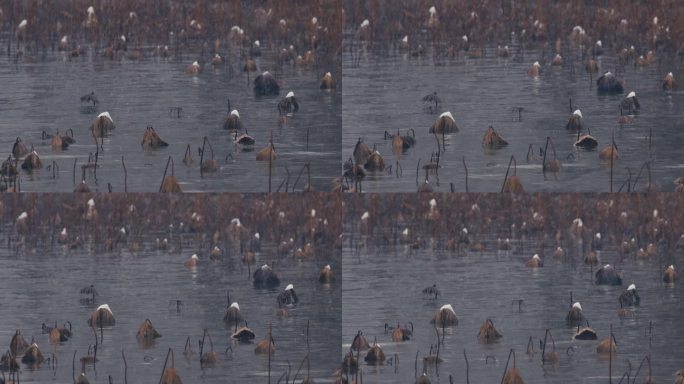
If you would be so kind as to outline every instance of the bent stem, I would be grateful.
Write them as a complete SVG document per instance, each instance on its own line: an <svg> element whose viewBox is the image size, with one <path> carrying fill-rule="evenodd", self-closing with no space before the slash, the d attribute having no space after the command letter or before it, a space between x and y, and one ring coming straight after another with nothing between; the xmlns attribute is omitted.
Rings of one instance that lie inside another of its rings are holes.
<svg viewBox="0 0 684 384"><path fill-rule="evenodd" d="M169 155L165 169L162 180L159 190L159 192L162 192L163 185L166 178L167 171L170 163L172 170L171 176L175 175L174 174L174 165L173 158L170 156Z"/></svg>
<svg viewBox="0 0 684 384"><path fill-rule="evenodd" d="M513 367L514 369L516 365L515 360L515 356L514 349L511 349L509 353L508 357L504 371L501 381L501 384L505 383L504 382L505 377L507 370L508 372L508 366L512 355L513 357Z"/></svg>
<svg viewBox="0 0 684 384"><path fill-rule="evenodd" d="M169 356L171 356L172 363L171 368L174 368L175 366L174 356L172 348L169 348L164 364L160 378L159 383L157 384L161 384L163 379L164 373L166 371L166 367L168 362Z"/></svg>
<svg viewBox="0 0 684 384"><path fill-rule="evenodd" d="M501 189L501 193L503 193L506 185L506 182L508 179L509 172L512 164L514 165L514 172L513 176L515 176L517 172L517 162L515 159L514 155L512 155L509 162L505 176L503 184Z"/></svg>
<svg viewBox="0 0 684 384"><path fill-rule="evenodd" d="M651 177L650 162L646 161L642 165L638 173L632 186L632 189L635 190L638 181L645 167L646 171L647 169L648 181L647 190L650 189L651 183Z"/></svg>

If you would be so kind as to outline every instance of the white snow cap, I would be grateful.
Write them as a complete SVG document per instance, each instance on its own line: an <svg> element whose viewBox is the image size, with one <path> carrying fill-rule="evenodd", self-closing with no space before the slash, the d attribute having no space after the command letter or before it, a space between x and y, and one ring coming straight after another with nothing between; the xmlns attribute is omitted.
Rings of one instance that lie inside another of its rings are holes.
<svg viewBox="0 0 684 384"><path fill-rule="evenodd" d="M293 284L288 284L285 289L285 291L289 290L293 290L294 286L293 288Z"/></svg>
<svg viewBox="0 0 684 384"><path fill-rule="evenodd" d="M408 35L406 35L402 38L402 42L404 43L408 43Z"/></svg>
<svg viewBox="0 0 684 384"><path fill-rule="evenodd" d="M88 207L94 207L95 205L94 199L90 198L92 199L89 199L87 203Z"/></svg>
<svg viewBox="0 0 684 384"><path fill-rule="evenodd" d="M440 311L447 310L453 313L454 313L453 307L450 304L446 304L441 307L440 306Z"/></svg>
<svg viewBox="0 0 684 384"><path fill-rule="evenodd" d="M432 15L435 15L436 14L436 10L435 6L431 6L429 9L429 13Z"/></svg>
<svg viewBox="0 0 684 384"><path fill-rule="evenodd" d="M627 96L627 98L635 97L636 95L634 91L630 92Z"/></svg>
<svg viewBox="0 0 684 384"><path fill-rule="evenodd" d="M286 96L286 98L294 97L294 94L291 90Z"/></svg>
<svg viewBox="0 0 684 384"><path fill-rule="evenodd" d="M27 212L23 211L25 212L23 212L18 216L17 220L23 220L27 218L28 216Z"/></svg>
<svg viewBox="0 0 684 384"><path fill-rule="evenodd" d="M109 304L104 304L100 305L97 309L98 311L102 309L103 310L105 310L109 312L109 313L113 313L112 312L109 306L107 305Z"/></svg>
<svg viewBox="0 0 684 384"><path fill-rule="evenodd" d="M233 302L230 306L230 308L234 308L238 310L240 310L239 306L237 302Z"/></svg>
<svg viewBox="0 0 684 384"><path fill-rule="evenodd" d="M87 9L88 16L89 15L94 15L95 13L94 7L93 6L89 6Z"/></svg>
<svg viewBox="0 0 684 384"><path fill-rule="evenodd" d="M316 216L316 211L315 209L311 209L311 216L314 217Z"/></svg>
<svg viewBox="0 0 684 384"><path fill-rule="evenodd" d="M327 265L322 269L327 270L331 270L331 266L329 264Z"/></svg>
<svg viewBox="0 0 684 384"><path fill-rule="evenodd" d="M365 211L361 217L361 220L367 220L369 217L369 213L367 210L366 213Z"/></svg>
<svg viewBox="0 0 684 384"><path fill-rule="evenodd" d="M575 302L572 307L575 308L580 309L578 310L582 310L582 308L579 302Z"/></svg>
<svg viewBox="0 0 684 384"><path fill-rule="evenodd" d="M239 118L240 116L238 110L235 109L231 111L230 115L233 115Z"/></svg>
<svg viewBox="0 0 684 384"><path fill-rule="evenodd" d="M447 111L448 112L445 112L440 115L440 119L446 117L447 117L453 121L455 122L455 120L452 115L451 112Z"/></svg>
<svg viewBox="0 0 684 384"><path fill-rule="evenodd" d="M583 116L580 110L578 109L574 111L573 114L573 115L580 116L578 117L583 118Z"/></svg>
<svg viewBox="0 0 684 384"><path fill-rule="evenodd" d="M20 28L26 27L27 23L27 20L25 19L23 19L18 26Z"/></svg>
<svg viewBox="0 0 684 384"><path fill-rule="evenodd" d="M362 28L367 27L371 24L370 23L368 19L366 19L361 23L360 27L361 25Z"/></svg>
<svg viewBox="0 0 684 384"><path fill-rule="evenodd" d="M105 112L100 113L98 116L98 118L104 117L113 122L113 118L112 120L110 113L105 111Z"/></svg>
<svg viewBox="0 0 684 384"><path fill-rule="evenodd" d="M195 260L199 260L199 256L198 258L197 254L193 254L191 257L191 259Z"/></svg>
<svg viewBox="0 0 684 384"><path fill-rule="evenodd" d="M636 290L636 288L635 284L630 284L627 289L628 291L632 290Z"/></svg>

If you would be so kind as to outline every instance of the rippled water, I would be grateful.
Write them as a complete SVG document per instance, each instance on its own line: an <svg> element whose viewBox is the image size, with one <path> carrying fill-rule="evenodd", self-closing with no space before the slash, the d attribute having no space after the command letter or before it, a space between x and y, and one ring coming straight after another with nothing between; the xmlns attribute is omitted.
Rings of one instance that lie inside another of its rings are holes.
<svg viewBox="0 0 684 384"><path fill-rule="evenodd" d="M684 345L684 331L679 318L683 309L683 286L665 287L662 283L662 266L657 260L635 261L633 257L621 261L614 249L609 248L598 254L602 263L611 263L625 274L625 286L615 287L594 285L591 268L583 264L576 251L570 251L571 261L553 261L548 242L544 268L529 269L524 264L540 247L539 239L530 239L524 244L524 252L495 251L490 240L488 250L482 253L452 253L442 250L411 250L403 245L376 247L374 241L357 235L354 242L346 242L343 254L343 352L347 352L358 330L362 330L370 344L376 338L388 359L399 360L399 365L388 362L379 366L369 366L362 361L366 351L360 352L364 383L380 383L413 382L416 353L420 357L428 355L431 344L436 345L436 335L430 321L440 306L450 302L459 318L458 326L447 330L440 356L444 361L436 372L433 364L427 367L431 382L448 383L450 374L456 383L465 383L466 364L462 354L465 348L469 362L470 383L500 382L510 348L515 348L517 367L526 383L604 383L608 381L608 360L596 354L597 341L572 341L575 330L564 325L571 291L575 300L580 301L585 315L601 339L608 337L611 323L619 351L613 361L613 382L617 382L631 363L633 376L642 358L651 351L653 363L653 376L657 382L673 382L672 373L681 368L682 354L678 352ZM619 294L632 282L636 283L642 306L635 308L633 317L622 319L617 316ZM542 366L539 345L546 328L550 329L560 356L560 363ZM395 344L384 330L384 324L409 324L414 324L414 335L410 341ZM488 317L504 337L494 344L480 344L477 337L480 326ZM437 300L426 298L420 291L435 283L442 294ZM524 353L530 336L534 339L536 354L531 357ZM649 321L653 321L652 346L649 350ZM644 382L645 366L639 375L639 382ZM418 375L422 373L422 362L417 362ZM517 300L523 300L519 310Z"/></svg>
<svg viewBox="0 0 684 384"><path fill-rule="evenodd" d="M88 128L98 114L83 114L79 97L94 91L100 102L96 112L109 111L117 128L104 141L104 152L100 154L97 176L90 171L86 180L91 190L106 191L110 182L115 191L124 191L123 155L127 171L128 191L157 192L168 156L174 156L175 172L184 191L218 191L259 192L268 191L268 163L255 162L256 151L266 146L272 133L278 157L273 166L272 189L276 189L290 172L290 188L305 163L311 163L311 184L315 190L330 190L330 180L340 172L341 91L325 92L319 90L320 79L327 70L339 79L339 68L304 69L287 66L277 76L283 81L282 94L276 97L256 98L233 54L233 75L227 65L214 71L209 66L197 77L189 76L184 71L198 56L186 53L182 58L109 61L93 54L68 60L62 52L48 52L46 56L14 63L14 59L0 59L0 129L3 133L0 144L6 159L17 136L21 137L27 146L34 145L46 168L55 161L59 169L55 178L51 169L44 168L30 173L22 171L22 191L68 192L74 189L73 165L77 158L76 183L81 180L81 167L96 148ZM232 107L239 110L244 125L256 141L253 151L243 151L235 146L231 134L222 129L229 97ZM221 167L219 172L200 175L198 150L205 135L209 138ZM291 89L300 103L300 112L279 129L277 103ZM42 131L64 133L73 128L76 143L63 151L53 151L48 140L41 140ZM148 124L170 145L163 149L144 151L140 144ZM260 70L274 69L272 54L265 51L257 63ZM183 154L190 143L195 163L188 168L182 162ZM308 179L305 171L295 188L300 191ZM182 107L182 117L169 110L174 107Z"/></svg>
<svg viewBox="0 0 684 384"><path fill-rule="evenodd" d="M446 147L440 162L439 179L432 174L429 179L435 191L449 191L452 182L456 191L466 191L463 156L468 166L468 191L500 192L511 154L516 156L518 172L526 191L610 191L610 164L599 160L597 151L577 151L573 146L577 134L566 131L565 125L570 115L569 97L574 108L581 108L585 125L598 140L600 149L608 146L614 133L620 156L614 167L613 190L617 191L628 177L628 168L632 173L632 183L643 162L650 161L655 190L670 191L674 189L673 180L681 175L684 164L681 145L683 139L684 95L683 91L665 92L661 87L664 75L671 70L676 78L682 76L680 60L665 58L643 68L627 67L619 71L626 81L625 94L620 96L598 95L595 87L596 74L591 82L578 51L567 49L563 54L567 63L561 68L550 67L551 52L529 51L509 59L496 57L496 48L489 47L482 59L457 58L452 61L443 58L433 59L430 48L424 57L415 58L399 53L380 54L373 52L362 53L357 67L348 52L344 57L343 160L350 158L359 137L372 148L374 144L384 157L386 166L392 166L392 174L383 173L367 176L362 184L363 191L416 191L416 167L425 165L437 148L435 137L427 132L439 114L423 110L421 98L436 91L442 102L439 112L451 110L460 132L446 136ZM526 162L528 146L533 143L537 157L547 135L554 140L558 158L563 162L561 173L543 175L541 160ZM618 123L620 99L634 89L642 107L633 124L620 127ZM383 139L384 132L405 134L410 129L415 130L417 145L402 154L392 154L391 141ZM501 150L486 150L481 146L483 134L491 124L510 144ZM599 58L600 71L616 71L616 57L605 54ZM537 79L527 76L527 69L538 59L542 64L542 75ZM397 161L403 170L403 176L397 178ZM417 178L421 183L425 178L422 168ZM644 189L643 174L637 188ZM649 130L652 134L650 149L648 142ZM519 122L517 109L523 108Z"/></svg>
<svg viewBox="0 0 684 384"><path fill-rule="evenodd" d="M120 351L125 350L128 382L158 382L169 346L175 351L175 365L184 382L219 383L227 380L265 381L268 374L268 356L254 354L255 344L243 345L230 341L231 330L221 321L226 307L226 290L230 290L231 300L239 302L243 316L255 333L257 342L267 337L271 324L276 351L271 361L271 383L291 367L291 380L307 353L306 330L309 325L311 377L318 382L326 381L338 365L341 296L339 284L322 285L317 282L322 261L280 262L276 268L282 275L283 284L294 283L301 303L285 317L275 316L276 295L284 286L271 290L254 289L246 267L232 258L219 262L210 262L207 257L198 268L189 271L182 263L193 251L191 247L180 249L175 245L167 252L149 250L133 253L123 251L110 254L93 254L85 250L66 250L56 245L47 251L28 249L17 254L4 247L0 250L0 279L2 290L0 301L3 325L0 335L3 345L8 346L15 329L20 329L27 341L34 337L46 358L56 356L57 368L53 371L46 362L34 371L22 364L21 382L70 382L72 355L77 350L77 359L85 355L95 339L86 321L98 304L109 303L116 320L116 326L104 330L104 340L97 352L98 364L88 367L86 374L91 383L107 383L109 374L118 384L123 382L124 366ZM182 353L188 335L196 353L204 328L208 329L219 357L218 365L201 369L197 355L187 360ZM73 324L73 338L58 345L49 345L47 335L41 333L41 324L61 324L68 321ZM149 348L136 342L137 328L148 317L162 336ZM93 283L99 293L94 306L80 302L80 289ZM264 247L257 258L259 263L275 260L275 249ZM189 239L171 238L172 244L187 244ZM304 364L298 380L307 372ZM331 262L334 271L339 265ZM77 360L77 374L81 367ZM147 244L154 239L145 238Z"/></svg>

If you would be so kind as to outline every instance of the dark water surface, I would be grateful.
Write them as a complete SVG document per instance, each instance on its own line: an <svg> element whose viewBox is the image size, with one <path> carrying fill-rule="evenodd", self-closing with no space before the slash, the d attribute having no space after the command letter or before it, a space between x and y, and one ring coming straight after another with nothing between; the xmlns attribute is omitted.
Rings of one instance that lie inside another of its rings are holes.
<svg viewBox="0 0 684 384"><path fill-rule="evenodd" d="M338 365L341 296L339 284L323 285L318 283L319 261L281 262L276 269L282 273L282 286L273 290L255 289L247 278L248 270L232 256L219 262L210 262L207 256L196 269L187 269L182 264L193 252L191 248L178 249L177 245L167 252L147 249L133 254L126 250L109 254L93 254L85 250L66 250L57 245L47 252L28 249L17 254L4 247L0 253L2 292L0 296L0 315L3 325L0 335L3 345L8 346L15 329L20 329L27 341L34 337L46 358L56 355L57 367L54 372L46 362L34 371L22 364L21 382L63 383L71 381L72 354L77 350L77 359L85 355L95 339L86 321L98 304L108 303L116 319L116 326L104 330L104 341L99 347L96 367L89 366L86 373L90 383L107 383L110 374L117 383L123 383L124 367L120 350L124 349L128 366L128 382L158 382L169 346L175 351L175 365L183 381L191 383L215 383L238 380L246 382L265 382L268 374L268 356L254 354L255 344L238 344L230 340L231 331L221 322L226 306L226 290L230 288L231 300L239 303L243 315L256 334L256 342L266 338L271 324L276 351L271 361L271 383L292 366L291 379L307 353L306 330L309 323L311 377L319 383L327 380ZM183 348L189 335L196 354L204 328L208 329L219 357L218 365L201 369L197 355L187 360L183 355ZM285 317L276 316L276 296L288 283L293 283L301 303ZM58 345L49 345L47 334L41 334L41 323L62 325L67 320L73 324L73 338ZM162 335L150 348L136 342L136 329L148 317ZM79 302L79 289L94 283L99 293L94 306ZM275 260L275 249L264 247L257 257L258 265ZM297 381L307 372L305 363ZM171 238L171 244L177 244L178 238ZM339 270L338 264L333 264L333 270ZM77 373L81 367L77 360Z"/></svg>
<svg viewBox="0 0 684 384"><path fill-rule="evenodd" d="M268 191L268 163L255 162L256 152L267 145L271 132L278 157L273 166L273 190L291 173L290 188L305 163L311 163L311 184L315 190L330 190L330 180L339 173L341 125L341 91L325 92L319 90L320 78L327 70L340 77L332 68L306 69L287 66L277 75L283 82L281 96L256 98L234 55L232 76L228 64L214 71L208 63L199 76L188 76L184 70L199 56L187 53L181 58L155 59L148 50L146 59L139 61L110 61L90 52L87 56L69 59L61 51L14 63L14 58L0 60L0 147L6 159L17 136L29 147L34 145L45 167L32 173L22 172L22 191L67 192L73 190L73 164L77 157L76 183L81 180L80 166L87 162L89 153L95 153L95 144L88 128L99 112L108 111L117 127L104 141L104 152L100 155L97 175L88 172L87 182L92 191L106 191L109 182L116 191L124 191L124 174L120 158L124 155L128 176L128 191L158 191L168 156L175 159L175 173L184 191L216 191L259 192ZM227 98L239 111L244 125L256 141L253 151L244 151L233 144L233 136L222 128L227 109ZM205 135L209 138L221 166L219 172L200 175L198 150ZM300 112L279 129L277 103L291 89L300 103ZM53 151L48 140L41 140L42 130L52 135L58 130L63 136L68 129L73 129L76 143L63 151ZM170 145L162 149L144 151L140 144L148 124ZM95 113L83 114L79 97L94 91L100 102ZM258 61L259 71L274 70L273 53L265 51ZM187 144L191 146L195 163L187 168L181 161ZM47 168L54 160L58 166L57 177ZM301 191L307 180L305 171L296 188ZM170 112L171 107L182 107L182 117Z"/></svg>
<svg viewBox="0 0 684 384"><path fill-rule="evenodd" d="M462 157L466 161L469 173L469 191L500 192L511 154L516 156L517 170L526 191L610 191L610 164L598 159L598 150L609 146L613 132L620 156L614 167L614 191L618 190L628 176L628 167L632 173L632 183L644 161L651 161L652 179L656 190L669 191L674 189L673 180L683 174L684 158L680 143L684 140L684 95L683 91L666 92L661 89L663 76L671 71L675 78L682 77L681 60L664 57L647 67L635 68L630 64L619 72L626 82L624 95L597 95L595 74L591 83L577 48L567 48L562 54L566 61L562 68L550 66L552 52L529 51L507 59L496 57L496 47L487 47L484 58L474 59L460 56L452 61L443 57L434 59L430 48L424 57L414 58L405 54L364 52L356 66L349 53L344 56L343 159L349 159L359 136L371 147L375 145L384 158L386 166L392 166L392 176L385 173L367 176L362 185L364 192L416 191L416 167L425 165L437 148L435 137L427 132L441 112L450 110L460 131L446 136L446 149L440 162L439 180L431 174L430 181L435 191L449 191L452 182L456 191L466 191ZM596 151L577 151L573 146L577 134L564 128L570 114L569 97L575 108L581 109L585 124L600 144ZM556 175L542 172L541 160L526 162L528 146L533 143L537 157L548 136L553 139L563 169ZM632 125L618 126L619 101L632 90L636 92L642 109ZM392 154L391 141L383 139L384 132L405 134L410 129L415 130L417 144L402 155ZM491 124L510 144L496 151L482 148L482 137ZM438 114L424 111L421 98L436 91L443 102ZM601 73L616 70L616 56L604 54L598 58ZM535 60L543 64L540 78L528 77L527 70ZM403 170L403 176L396 177L397 160ZM520 122L514 108L523 107ZM636 187L643 191L644 173ZM425 177L422 168L417 179L422 182ZM650 149L648 142L649 131L653 131Z"/></svg>
<svg viewBox="0 0 684 384"><path fill-rule="evenodd" d="M662 285L662 267L657 260L637 261L632 257L621 261L615 250L610 248L599 253L600 263L610 263L625 273L624 286L594 286L590 267L585 265L575 250L568 261L553 260L547 247L544 267L540 269L526 268L525 263L540 247L539 239L529 239L524 245L524 252L502 251L488 250L484 252L453 253L442 250L411 250L404 245L376 247L370 239L358 236L354 243L346 242L343 254L344 265L343 310L343 352L347 352L358 330L362 330L370 344L376 338L388 358L399 359L399 365L368 366L363 360L366 351L360 352L364 383L414 383L414 363L417 352L419 357L428 356L431 344L436 345L436 333L430 321L441 305L451 303L458 317L459 325L447 330L440 356L444 361L436 372L433 364L427 366L431 382L448 383L451 374L455 383L465 383L466 366L462 350L468 352L470 383L500 382L509 350L515 348L518 367L526 383L604 383L608 381L608 358L599 357L596 352L597 341L572 341L575 330L564 325L571 291L600 340L608 336L611 323L619 350L613 361L613 383L628 370L628 360L632 366L632 378L641 360L650 351L653 362L653 376L657 382L672 383L674 372L681 367L684 356L680 351L684 344L684 329L681 321L683 288L681 284L671 287ZM632 282L636 284L642 305L634 309L634 317L620 319L617 314L619 294ZM542 366L539 345L546 328L550 329L560 356L560 363ZM403 324L414 323L414 335L410 341L395 344L384 330L384 324ZM504 337L494 344L479 344L477 336L480 327L488 317ZM420 291L435 283L442 294L437 300L426 298ZM537 352L531 357L524 353L531 335ZM653 321L652 346L649 350L649 321ZM647 370L644 366L637 382L644 382ZM423 371L420 360L417 364L418 375ZM519 311L517 300L524 300Z"/></svg>

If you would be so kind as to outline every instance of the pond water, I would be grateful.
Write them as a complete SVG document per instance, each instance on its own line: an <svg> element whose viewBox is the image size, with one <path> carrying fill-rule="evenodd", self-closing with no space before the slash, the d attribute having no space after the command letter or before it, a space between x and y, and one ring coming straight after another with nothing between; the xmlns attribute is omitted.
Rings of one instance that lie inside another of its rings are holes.
<svg viewBox="0 0 684 384"><path fill-rule="evenodd" d="M497 228L478 235L477 239L489 245L484 252L449 252L444 249L444 238L424 239L437 246L413 250L407 245L393 244L390 228L376 229L373 237L365 236L357 223L361 213L357 211L356 220L348 219L345 233L346 239L343 254L343 353L347 353L356 334L360 329L371 345L376 338L388 359L384 365L372 366L362 361L367 351L360 353L363 381L369 383L414 382L415 358L427 356L438 338L430 321L441 306L448 303L453 306L459 321L457 326L446 330L439 357L443 359L436 372L433 364L426 367L432 383L449 383L450 374L456 383L466 383L466 365L463 354L465 348L469 363L470 383L500 382L510 349L515 348L517 367L526 383L604 383L608 381L608 358L599 357L596 351L597 341L573 341L574 329L565 325L571 292L575 301L580 301L585 315L600 339L608 337L611 323L619 351L612 362L612 381L616 383L632 363L632 377L645 354L651 353L655 382L673 382L673 372L681 368L683 355L677 352L684 344L684 329L679 317L682 312L684 288L679 284L669 288L662 284L663 263L682 255L663 255L661 260L637 261L633 256L621 259L614 247L605 247L599 254L600 263L609 263L625 274L624 286L600 286L593 283L593 270L583 263L577 246L567 246L568 260L562 261L551 257L553 240L546 240L543 269L527 268L525 264L541 247L541 236L528 237L523 243L514 240L516 251L496 251ZM631 318L618 317L618 296L633 281L642 300ZM561 361L554 365L542 365L539 343L544 337L546 327L550 329ZM480 344L477 337L480 326L489 318L504 337L492 344ZM414 327L413 337L407 342L393 342L383 326L408 325L410 321ZM435 284L441 293L437 300L423 295L421 290ZM525 352L531 336L536 353L529 357ZM410 233L418 233L414 223L406 223ZM639 375L638 382L645 382L645 366ZM418 376L423 372L420 359L417 365ZM499 228L506 228L511 222L502 221ZM652 320L653 332L647 331Z"/></svg>
<svg viewBox="0 0 684 384"><path fill-rule="evenodd" d="M184 191L216 191L259 192L268 191L268 162L255 162L256 152L267 145L271 132L278 157L272 168L272 189L276 190L290 172L290 188L305 164L310 163L311 186L316 190L329 190L332 178L339 174L341 129L341 90L327 92L319 90L320 79L326 71L331 71L334 78L339 78L339 68L304 69L287 65L276 76L283 81L281 96L257 98L234 54L225 65L213 71L209 64L199 76L186 75L185 70L200 55L189 53L167 59L154 59L150 49L146 52L147 58L139 61L110 61L89 52L86 56L69 59L64 52L51 52L14 63L14 57L0 59L0 129L3 133L0 144L6 159L16 138L20 136L28 147L35 146L45 168L31 172L21 171L22 191L69 192L81 179L81 167L96 149L89 127L99 112L109 111L117 128L104 141L103 151L99 156L97 173L88 172L86 180L92 191L107 191L109 183L115 191L124 191L123 157L127 172L127 191L158 191L169 155L175 160L175 173ZM252 151L245 151L233 144L233 136L222 128L229 98L232 108L238 109L244 126L257 141ZM220 166L219 172L200 174L198 148L202 147L204 135L208 137ZM290 90L295 92L301 110L279 128L277 103ZM58 130L63 136L68 129L73 130L76 143L64 151L53 151L49 141L41 138L43 130L52 135ZM147 126L153 126L169 147L145 152L140 144ZM95 112L87 114L78 98L94 91L100 102ZM273 53L265 49L257 64L259 70L274 70ZM195 163L185 167L182 160L189 143ZM307 181L307 171L302 176L295 188L300 191ZM56 176L48 167L57 164ZM183 108L180 116L174 107ZM77 158L75 177L73 169Z"/></svg>
<svg viewBox="0 0 684 384"><path fill-rule="evenodd" d="M427 132L441 112L450 110L460 131L446 136L438 176L429 175L434 191L449 191L452 182L456 191L466 191L463 157L468 167L468 191L499 192L512 154L517 159L517 172L526 191L562 192L567 190L610 192L610 163L599 159L597 151L609 146L613 133L620 155L614 166L613 190L617 191L632 172L632 184L644 161L650 161L652 182L656 190L669 191L674 189L673 179L682 176L684 161L680 144L684 138L684 91L666 92L662 90L662 80L667 72L683 75L680 59L663 57L649 66L618 68L616 57L607 53L598 57L600 73L618 70L627 83L623 95L597 95L595 74L592 79L584 70L584 63L577 48L567 48L561 53L565 60L563 67L551 67L552 52L535 50L519 52L519 46L512 44L512 58L498 58L495 47L486 47L483 59L464 58L463 53L453 60L446 59L442 53L435 59L431 48L426 49L426 54L417 58L392 50L382 53L372 50L359 52L357 42L353 58L348 49L343 59L344 90L343 117L343 161L349 159L359 138L371 147L376 146L391 171L367 176L362 183L362 190L368 192L416 191L416 179L423 183L425 176L422 168L416 178L416 168L427 164L437 149L435 137ZM581 109L585 125L599 142L598 149L589 151L574 149L576 133L564 129L570 115L570 97L573 109ZM538 158L540 147L544 147L547 135L552 138L562 167L560 173L543 173L540 159L527 162L526 154L531 143ZM618 125L620 99L633 89L642 107L633 124ZM410 129L415 131L416 145L403 153L393 154L390 140L384 140L384 132L406 134ZM488 151L482 147L482 137L490 124L510 144L502 149ZM436 92L442 103L436 112L423 109L422 97ZM537 79L527 76L527 70L534 61L540 61L543 71ZM644 190L644 172L635 188ZM397 175L397 162L403 172Z"/></svg>
<svg viewBox="0 0 684 384"><path fill-rule="evenodd" d="M254 354L255 344L237 344L230 339L233 329L226 326L222 320L226 307L226 290L230 291L231 301L237 301L248 325L256 334L256 342L266 338L271 325L276 349L271 362L271 382L275 382L291 366L291 380L307 353L307 325L309 330L311 377L319 383L329 379L339 364L341 287L338 282L327 285L318 283L318 274L323 265L330 263L334 271L340 271L339 258L327 253L319 258L300 261L276 256L275 245L264 243L256 257L258 265L279 261L274 269L281 274L281 286L274 289L256 289L248 278L250 270L238 260L239 250L224 253L224 260L212 262L204 250L198 268L188 269L182 264L199 246L201 237L195 234L171 235L165 231L148 231L141 237L143 248L133 253L126 247L114 252L91 251L91 236L85 236L84 248L70 250L56 243L51 244L49 234L38 241L34 237L16 252L16 246L21 239L11 224L2 226L3 237L12 239L10 249L6 240L0 252L0 261L4 266L0 271L0 311L3 321L0 339L7 348L16 328L20 329L27 341L34 337L46 358L56 357L57 365L54 371L47 362L33 370L21 363L21 382L70 382L72 375L72 358L75 350L77 359L86 355L89 345L94 345L94 336L86 321L97 306L106 302L111 308L116 319L115 327L104 329L102 342L97 351L98 364L87 366L86 375L91 383L107 383L110 375L116 383L124 383L124 366L121 353L125 352L128 382L158 382L169 347L175 351L175 366L184 382L219 383L227 379L266 382L268 374L268 356ZM73 338L54 346L48 342L48 335L41 332L41 323L61 325L69 320L73 325ZM285 317L276 315L276 296L288 283L293 283L300 301ZM204 328L209 331L219 362L214 366L201 368L197 355ZM162 336L149 347L136 341L137 328L148 317ZM83 302L79 291L93 283L98 292L94 304ZM168 236L171 244L168 252L154 249L154 238ZM196 355L188 359L182 354L188 335ZM88 229L71 227L72 234L87 233ZM306 363L297 377L299 382L306 373ZM76 371L81 371L77 360Z"/></svg>

